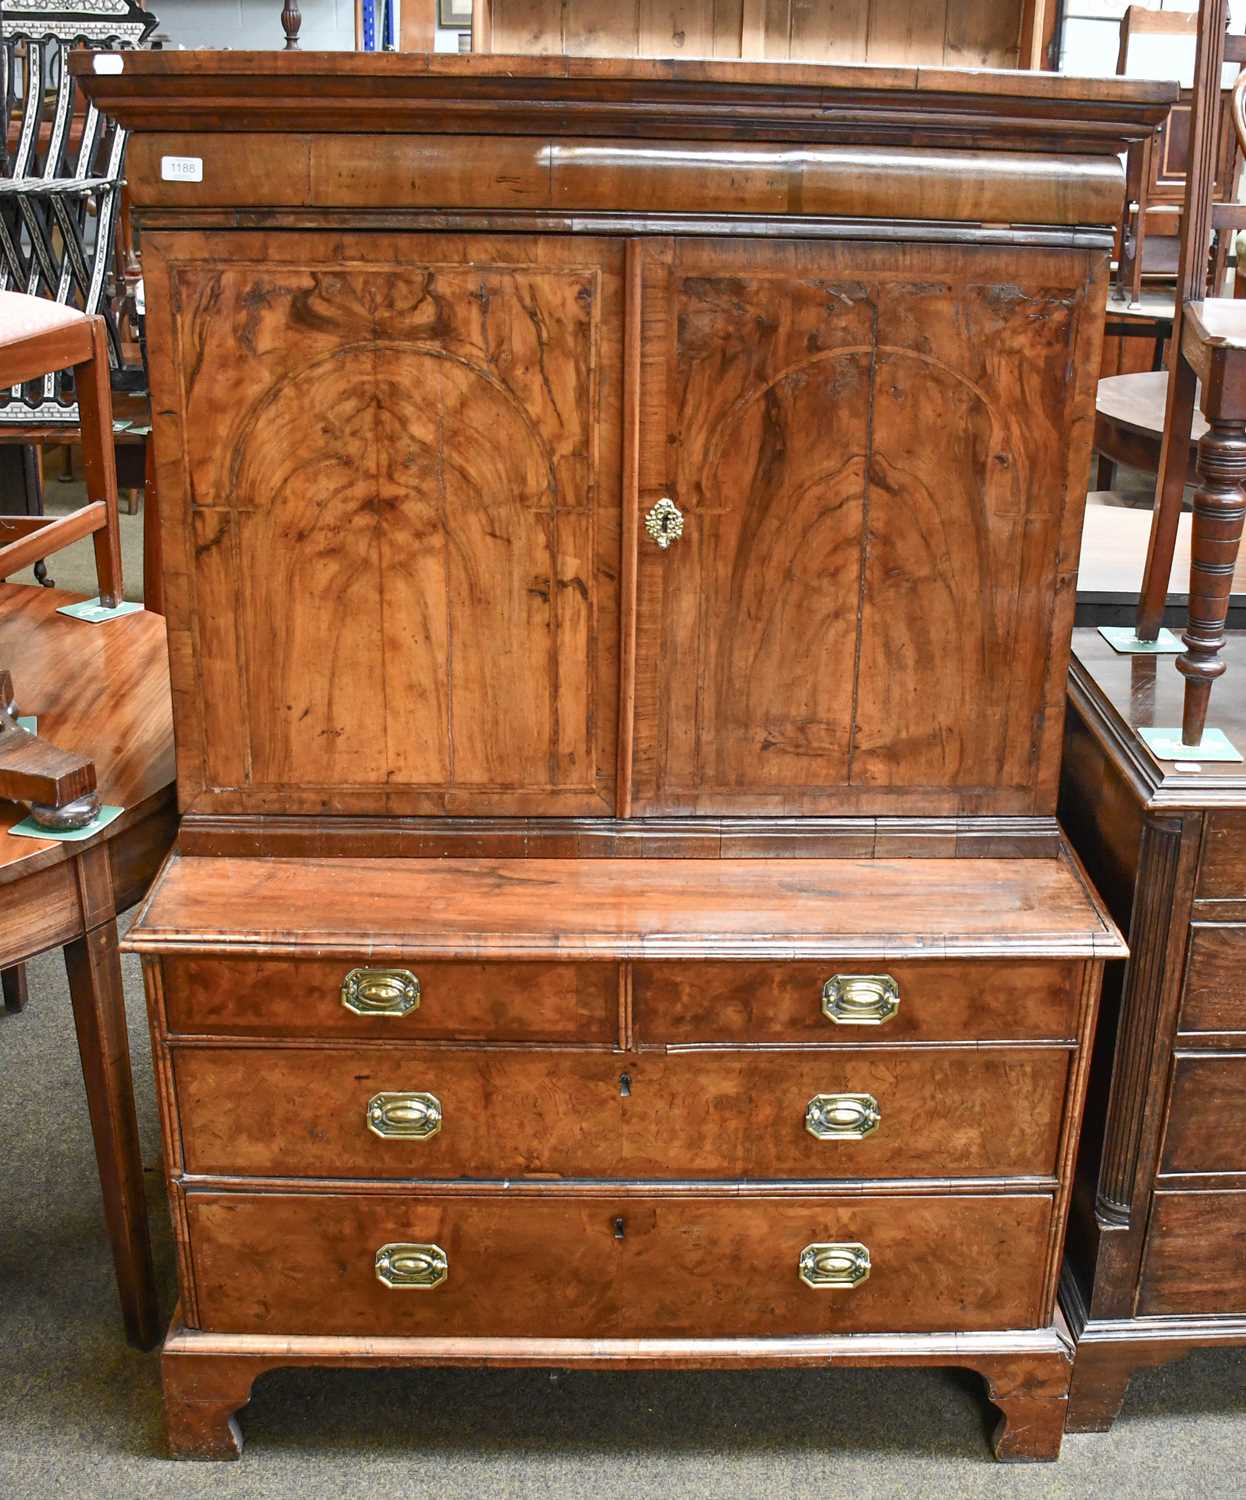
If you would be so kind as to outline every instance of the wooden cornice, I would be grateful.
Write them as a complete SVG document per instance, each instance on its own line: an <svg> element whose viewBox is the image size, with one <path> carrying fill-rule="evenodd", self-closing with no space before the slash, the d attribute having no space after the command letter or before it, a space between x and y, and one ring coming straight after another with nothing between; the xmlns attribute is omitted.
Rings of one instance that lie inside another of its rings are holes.
<svg viewBox="0 0 1246 1500"><path fill-rule="evenodd" d="M1149 81L1071 78L1045 73L931 68L712 61L417 54L222 52L137 52L102 60L89 53L75 54L70 64L90 99L126 126L138 131L522 134L906 144L1066 153L1113 153L1153 132L1177 96L1176 85Z"/></svg>

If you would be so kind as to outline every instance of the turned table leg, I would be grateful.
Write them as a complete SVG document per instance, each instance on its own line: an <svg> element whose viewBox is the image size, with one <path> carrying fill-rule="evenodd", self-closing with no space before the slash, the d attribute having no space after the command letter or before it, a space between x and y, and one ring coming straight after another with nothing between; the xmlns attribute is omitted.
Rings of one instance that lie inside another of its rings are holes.
<svg viewBox="0 0 1246 1500"><path fill-rule="evenodd" d="M160 1335L133 1091L116 924L112 920L66 945L65 956L82 1068L93 1135L107 1227L111 1245L127 1337L137 1348L153 1348Z"/></svg>
<svg viewBox="0 0 1246 1500"><path fill-rule="evenodd" d="M1193 503L1188 625L1183 637L1187 649L1177 660L1178 669L1186 679L1182 739L1184 745L1197 746L1203 738L1212 683L1226 668L1220 657L1236 562L1246 514L1246 498L1241 487L1246 477L1246 421L1211 418L1208 432L1200 439L1198 451L1198 484Z"/></svg>
<svg viewBox="0 0 1246 1500"><path fill-rule="evenodd" d="M161 1363L166 1432L170 1456L176 1459L212 1461L235 1460L241 1456L243 1441L236 1413L249 1402L254 1379L263 1369L252 1359L171 1352L167 1348Z"/></svg>

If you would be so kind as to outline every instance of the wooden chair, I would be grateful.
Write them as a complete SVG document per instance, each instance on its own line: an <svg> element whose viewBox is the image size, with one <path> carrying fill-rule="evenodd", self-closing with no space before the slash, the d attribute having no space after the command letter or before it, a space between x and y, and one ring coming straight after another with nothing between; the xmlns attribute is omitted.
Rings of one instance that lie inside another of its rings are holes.
<svg viewBox="0 0 1246 1500"><path fill-rule="evenodd" d="M118 316L125 279L115 264L116 232L122 213L127 133L86 100L67 64L70 52L81 47L119 51L147 46L158 18L135 0L6 0L0 7L0 89L5 101L0 138L0 289L29 294L104 319L120 422L113 435L122 485L146 492L148 529L154 530L154 493L148 486L150 413L142 362L124 358L127 345ZM78 388L65 372L49 367L0 391L0 512L37 518L44 508L38 455L48 445L66 446L80 440ZM157 606L156 572L145 563L147 607ZM36 561L36 576L47 580L42 560Z"/></svg>
<svg viewBox="0 0 1246 1500"><path fill-rule="evenodd" d="M104 318L87 315L48 299L0 290L0 387L19 385L50 371L74 370L89 504L65 517L25 516L0 518L0 580L6 579L48 554L88 535L93 535L101 603L111 608L122 602L123 591L107 338Z"/></svg>
<svg viewBox="0 0 1246 1500"><path fill-rule="evenodd" d="M1172 286L1177 278L1182 211L1185 203L1192 144L1193 89L1185 88L1159 133L1128 152L1125 213L1118 234L1118 286L1128 289L1130 306L1140 303L1144 277ZM1214 130L1213 169L1211 188L1213 246L1207 269L1207 295L1220 295L1233 234L1246 226L1246 207L1236 202L1243 158L1231 121L1230 93L1222 89ZM1198 15L1133 5L1127 9L1122 20L1117 72L1123 76L1159 76L1143 57L1139 62L1139 51L1158 40L1165 50L1159 70L1167 77L1178 70L1182 53L1191 58L1197 38ZM1241 66L1246 60L1246 38L1231 34L1223 38L1223 61Z"/></svg>

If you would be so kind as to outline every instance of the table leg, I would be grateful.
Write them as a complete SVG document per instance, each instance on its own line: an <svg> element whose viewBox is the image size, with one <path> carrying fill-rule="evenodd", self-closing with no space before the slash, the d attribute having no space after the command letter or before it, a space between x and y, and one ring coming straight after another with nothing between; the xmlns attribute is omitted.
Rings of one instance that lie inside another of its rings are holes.
<svg viewBox="0 0 1246 1500"><path fill-rule="evenodd" d="M65 955L80 1055L93 1134L105 1213L128 1340L138 1348L151 1348L159 1341L160 1331L135 1111L116 924L111 920L66 945Z"/></svg>
<svg viewBox="0 0 1246 1500"><path fill-rule="evenodd" d="M1211 419L1209 431L1200 439L1198 453L1198 484L1193 500L1188 626L1182 637L1187 649L1177 660L1178 669L1186 679L1182 739L1183 744L1193 746L1202 742L1212 684L1226 669L1220 656L1237 555L1246 518L1246 498L1241 487L1246 479L1246 422Z"/></svg>
<svg viewBox="0 0 1246 1500"><path fill-rule="evenodd" d="M23 1010L28 1000L26 969L24 963L0 970L0 990L2 990L4 1009L7 1013L17 1013Z"/></svg>

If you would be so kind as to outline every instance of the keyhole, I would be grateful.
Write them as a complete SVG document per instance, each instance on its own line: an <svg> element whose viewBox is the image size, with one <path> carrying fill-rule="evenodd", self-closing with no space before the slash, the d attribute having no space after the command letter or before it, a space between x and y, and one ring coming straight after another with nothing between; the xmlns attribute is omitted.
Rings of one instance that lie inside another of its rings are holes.
<svg viewBox="0 0 1246 1500"><path fill-rule="evenodd" d="M616 1217L613 1222L613 1230L614 1238L620 1241L624 1239L625 1235L625 1222L623 1217Z"/></svg>
<svg viewBox="0 0 1246 1500"><path fill-rule="evenodd" d="M621 1097L629 1097L631 1093L631 1078L629 1073L625 1072L619 1076L619 1089Z"/></svg>

